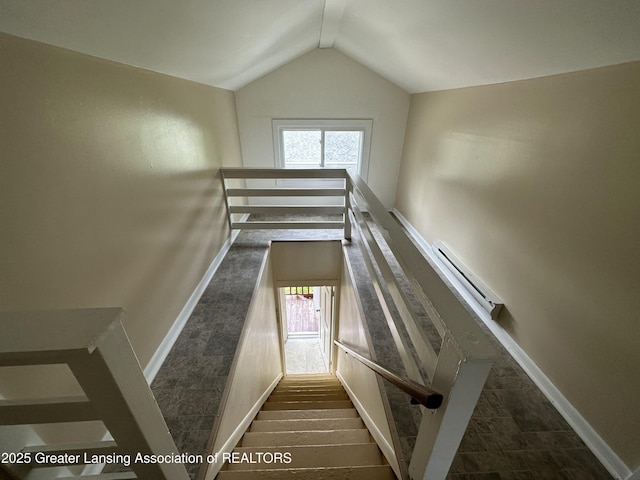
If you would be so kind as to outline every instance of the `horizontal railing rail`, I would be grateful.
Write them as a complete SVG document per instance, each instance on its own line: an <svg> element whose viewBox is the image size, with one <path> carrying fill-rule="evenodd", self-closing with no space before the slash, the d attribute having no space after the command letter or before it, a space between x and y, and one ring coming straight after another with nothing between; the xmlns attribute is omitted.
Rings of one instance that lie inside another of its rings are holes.
<svg viewBox="0 0 640 480"><path fill-rule="evenodd" d="M347 171L343 169L303 169L261 168L256 169L234 168L222 168L221 174L230 229L344 229L345 237L349 239L351 227L347 207L344 202L347 197ZM341 220L326 220L266 221L260 219L270 215L313 215L319 217L328 215L341 216ZM322 181L306 186L292 186L290 182L285 186L278 184L280 180ZM307 202L318 203L311 205L286 204L281 205L276 202L290 201L296 198L305 198ZM242 185L232 185L233 181L253 182L252 186ZM272 181L270 185L253 185L266 180ZM249 219L240 219L237 215L248 215ZM265 198L269 198L270 204L265 204Z"/></svg>
<svg viewBox="0 0 640 480"><path fill-rule="evenodd" d="M303 197L307 196L312 197L343 197L347 191L343 188L236 188L234 189L227 189L227 195L230 197L262 197L266 196L275 197Z"/></svg>
<svg viewBox="0 0 640 480"><path fill-rule="evenodd" d="M221 169L226 179L320 179L342 179L346 178L346 169L339 169L325 168L321 169L313 168L286 169L282 168L260 168L226 167Z"/></svg>
<svg viewBox="0 0 640 480"><path fill-rule="evenodd" d="M297 214L327 214L340 215L344 213L344 206L272 206L240 205L238 206L230 206L230 212L243 214L245 213L268 214L282 215Z"/></svg>
<svg viewBox="0 0 640 480"><path fill-rule="evenodd" d="M436 409L441 406L443 399L443 395L435 391L409 379L405 379L387 369L337 340L334 340L335 345L379 375L412 397L418 403L429 409Z"/></svg>

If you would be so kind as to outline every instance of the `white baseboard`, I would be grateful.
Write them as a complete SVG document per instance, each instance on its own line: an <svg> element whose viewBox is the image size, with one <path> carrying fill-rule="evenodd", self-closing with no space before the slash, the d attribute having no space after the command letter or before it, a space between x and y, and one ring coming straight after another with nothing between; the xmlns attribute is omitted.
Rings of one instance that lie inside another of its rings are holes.
<svg viewBox="0 0 640 480"><path fill-rule="evenodd" d="M232 433L228 439L217 452L210 452L217 459L221 459L224 453L230 453L238 443L270 395L282 378L283 374L279 374L269 386L248 412ZM209 463L203 476L205 480L213 480L223 466L223 462Z"/></svg>
<svg viewBox="0 0 640 480"><path fill-rule="evenodd" d="M498 324L491 325L483 318L488 327L504 347L523 369L579 436L607 470L617 479L632 480L632 471L591 426L588 422L557 388L537 365Z"/></svg>
<svg viewBox="0 0 640 480"><path fill-rule="evenodd" d="M240 232L239 230L235 230L225 242L191 295L178 316L160 344L144 370L144 375L148 383L151 384L158 372L185 325L199 301L201 297L230 248ZM244 217L242 221L247 220Z"/></svg>
<svg viewBox="0 0 640 480"><path fill-rule="evenodd" d="M537 365L501 326L492 319L485 309L480 306L474 298L469 295L456 278L449 274L446 269L441 268L440 262L435 256L430 245L397 209L393 208L392 212L411 235L424 256L436 267L439 273L478 316L515 360L523 369L585 443L602 464L616 479L627 480L640 480L640 469L633 472L592 427L573 405L565 397Z"/></svg>
<svg viewBox="0 0 640 480"><path fill-rule="evenodd" d="M395 450L392 444L390 444L379 429L374 421L370 416L366 409L355 394L351 389L346 381L340 373L336 371L336 375L345 389L348 395L366 426L376 442L398 478L401 478L399 466L397 462Z"/></svg>

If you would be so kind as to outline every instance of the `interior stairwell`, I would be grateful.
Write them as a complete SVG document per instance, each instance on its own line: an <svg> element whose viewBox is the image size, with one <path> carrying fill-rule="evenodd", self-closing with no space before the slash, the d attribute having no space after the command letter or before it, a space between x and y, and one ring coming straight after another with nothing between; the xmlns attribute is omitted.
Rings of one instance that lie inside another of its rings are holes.
<svg viewBox="0 0 640 480"><path fill-rule="evenodd" d="M337 378L329 374L287 375L273 391L233 452L233 461L226 463L216 478L220 480L270 479L310 479L395 480L396 476L373 439Z"/></svg>

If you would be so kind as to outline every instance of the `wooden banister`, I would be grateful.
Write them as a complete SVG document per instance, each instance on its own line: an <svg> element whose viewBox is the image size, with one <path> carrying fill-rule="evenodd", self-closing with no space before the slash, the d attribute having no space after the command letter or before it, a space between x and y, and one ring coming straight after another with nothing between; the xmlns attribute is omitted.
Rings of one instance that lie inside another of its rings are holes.
<svg viewBox="0 0 640 480"><path fill-rule="evenodd" d="M443 395L427 387L409 379L405 379L381 366L381 365L369 359L337 340L334 340L335 345L385 379L412 397L415 401L429 409L436 409L441 406L443 399Z"/></svg>

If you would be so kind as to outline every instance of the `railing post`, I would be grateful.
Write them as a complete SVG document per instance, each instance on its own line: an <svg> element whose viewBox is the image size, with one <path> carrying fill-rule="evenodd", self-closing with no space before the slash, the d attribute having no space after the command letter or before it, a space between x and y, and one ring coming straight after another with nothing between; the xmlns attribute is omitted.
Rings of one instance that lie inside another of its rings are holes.
<svg viewBox="0 0 640 480"><path fill-rule="evenodd" d="M347 240L351 240L351 227L350 211L351 207L350 198L350 194L353 188L353 187L349 173L345 169L345 191L344 214L344 238Z"/></svg>
<svg viewBox="0 0 640 480"><path fill-rule="evenodd" d="M224 170L221 168L219 171L222 184L225 204L226 208L228 224L231 232L233 229L233 222L231 210L230 206L230 201L227 190L227 181L225 177Z"/></svg>
<svg viewBox="0 0 640 480"><path fill-rule="evenodd" d="M410 478L414 480L444 480L447 475L493 363L493 358L470 359L465 357L459 346L448 333L443 341L431 388L444 394L444 402L438 410L424 410L409 468Z"/></svg>

